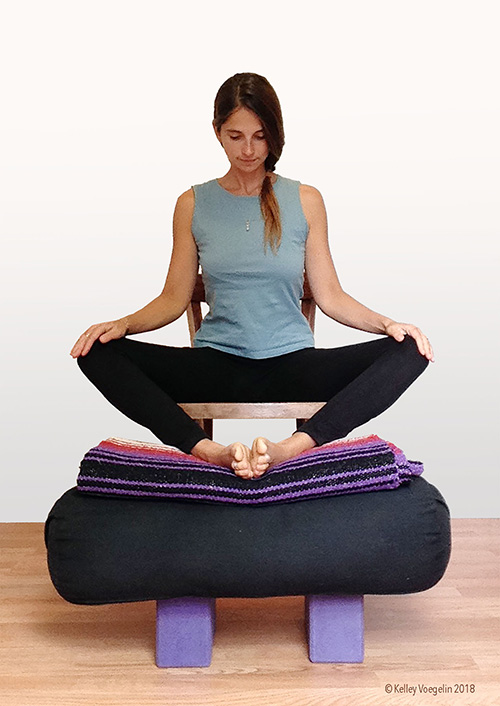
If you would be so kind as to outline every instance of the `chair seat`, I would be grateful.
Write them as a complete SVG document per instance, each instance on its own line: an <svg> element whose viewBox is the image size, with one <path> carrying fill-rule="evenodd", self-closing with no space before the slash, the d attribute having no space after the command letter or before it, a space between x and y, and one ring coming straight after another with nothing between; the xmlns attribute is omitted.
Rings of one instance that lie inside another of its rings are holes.
<svg viewBox="0 0 500 706"><path fill-rule="evenodd" d="M250 403L179 403L180 407L190 416L194 419L291 419L297 418L308 419L324 406L327 402L284 402Z"/></svg>

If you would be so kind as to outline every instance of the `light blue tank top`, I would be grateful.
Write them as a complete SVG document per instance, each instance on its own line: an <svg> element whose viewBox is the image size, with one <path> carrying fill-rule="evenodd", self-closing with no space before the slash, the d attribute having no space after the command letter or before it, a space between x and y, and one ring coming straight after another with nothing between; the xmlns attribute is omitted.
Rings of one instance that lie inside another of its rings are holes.
<svg viewBox="0 0 500 706"><path fill-rule="evenodd" d="M264 252L264 225L258 196L235 196L222 187L216 179L192 187L195 195L195 207L192 222L192 232L197 245L209 311L194 338L194 347L211 347L240 356L259 359L272 357L314 346L314 338L308 323L301 311L300 300L302 295L305 260L305 244L308 232L308 225L301 206L298 181L278 176L273 186L280 208L282 228L282 240L276 255L268 245Z"/></svg>

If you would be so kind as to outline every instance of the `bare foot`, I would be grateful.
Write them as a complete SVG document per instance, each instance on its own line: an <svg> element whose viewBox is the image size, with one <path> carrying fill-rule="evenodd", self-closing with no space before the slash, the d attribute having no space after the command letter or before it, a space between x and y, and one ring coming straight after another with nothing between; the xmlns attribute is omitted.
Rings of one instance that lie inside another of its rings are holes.
<svg viewBox="0 0 500 706"><path fill-rule="evenodd" d="M250 450L247 446L240 442L234 442L226 447L209 439L203 439L191 449L191 454L209 462L229 468L234 470L235 474L243 478L248 479L253 477L250 460Z"/></svg>
<svg viewBox="0 0 500 706"><path fill-rule="evenodd" d="M254 441L252 445L250 460L252 470L255 477L260 477L270 467L277 464L294 457L306 450L314 447L316 443L307 433L301 432L297 432L288 438L276 443L272 442L264 437L257 437Z"/></svg>

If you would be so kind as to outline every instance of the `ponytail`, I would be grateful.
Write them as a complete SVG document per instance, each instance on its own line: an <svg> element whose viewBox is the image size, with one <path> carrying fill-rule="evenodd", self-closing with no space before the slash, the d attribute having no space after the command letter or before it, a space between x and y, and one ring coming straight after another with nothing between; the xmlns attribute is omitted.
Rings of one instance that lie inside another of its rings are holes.
<svg viewBox="0 0 500 706"><path fill-rule="evenodd" d="M260 203L261 211L264 221L264 249L267 254L267 246L269 245L273 253L276 254L281 242L282 233L279 204L274 191L269 173L263 181L260 197Z"/></svg>

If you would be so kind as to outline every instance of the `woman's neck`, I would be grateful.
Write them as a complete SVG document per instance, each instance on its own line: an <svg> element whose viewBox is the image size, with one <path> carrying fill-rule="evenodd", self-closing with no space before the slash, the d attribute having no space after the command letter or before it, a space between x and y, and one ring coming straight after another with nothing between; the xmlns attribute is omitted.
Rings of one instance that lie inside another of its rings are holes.
<svg viewBox="0 0 500 706"><path fill-rule="evenodd" d="M267 174L263 167L257 174L253 172L249 173L243 172L232 167L223 177L218 180L222 187L235 195L251 196L260 195L263 181ZM272 178L274 181L274 174Z"/></svg>

